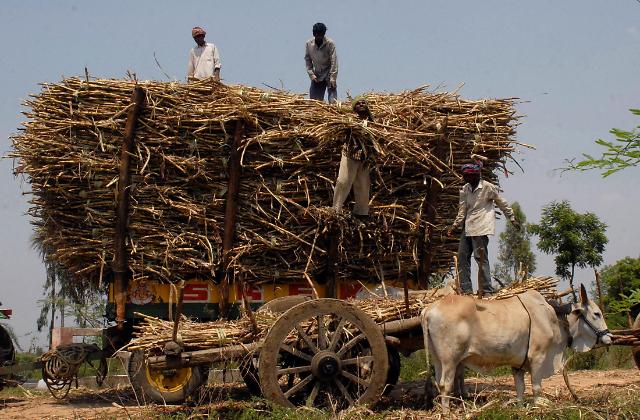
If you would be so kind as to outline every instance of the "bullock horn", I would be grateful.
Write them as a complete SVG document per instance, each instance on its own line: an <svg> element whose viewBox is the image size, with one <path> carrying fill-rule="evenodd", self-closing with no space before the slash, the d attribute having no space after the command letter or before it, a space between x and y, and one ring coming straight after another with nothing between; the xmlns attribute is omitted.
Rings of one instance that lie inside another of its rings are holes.
<svg viewBox="0 0 640 420"><path fill-rule="evenodd" d="M585 305L588 301L588 297L586 289L584 286L584 284L581 284L580 291L580 299L581 303L585 303Z"/></svg>

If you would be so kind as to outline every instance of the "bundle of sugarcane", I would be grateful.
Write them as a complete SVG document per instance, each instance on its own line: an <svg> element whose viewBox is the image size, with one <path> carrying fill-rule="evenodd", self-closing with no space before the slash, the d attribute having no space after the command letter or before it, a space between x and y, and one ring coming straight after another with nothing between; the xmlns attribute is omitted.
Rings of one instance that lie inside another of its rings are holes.
<svg viewBox="0 0 640 420"><path fill-rule="evenodd" d="M181 342L187 350L197 350L237 344L245 344L256 341L265 336L268 330L280 315L265 311L254 312L256 327L247 315L236 321L215 321L203 323L185 320L180 323ZM349 301L379 324L419 316L423 309L448 294L454 293L453 288L446 286L442 288L409 293L407 300L371 294L369 298ZM172 339L173 323L139 313L143 321L135 327L135 338L127 348L131 350L142 350L156 354L161 351L165 343ZM546 296L553 296L557 279L550 277L533 277L509 285L490 299L504 299L531 289L537 290ZM315 325L311 325L307 333L312 336L317 333Z"/></svg>
<svg viewBox="0 0 640 420"><path fill-rule="evenodd" d="M429 93L425 87L396 94L367 94L375 121L364 126L347 105L330 105L285 92L225 85L206 80L187 84L149 81L96 80L69 78L55 84L44 84L41 92L26 102L28 119L20 133L13 137L12 157L16 158L15 174L25 174L31 185L31 213L37 237L50 258L83 283L100 283L103 277L110 278L114 249L115 204L121 144L133 87L143 86L147 99L138 128L132 162L131 202L127 238L129 265L133 278L167 282L195 278L211 278L221 267L221 247L228 179L230 144L238 120L244 123L244 136L241 142L241 172L235 240L230 256L231 268L250 282L286 281L324 273L331 219L340 225L337 274L344 278L360 279L414 277L423 248L428 246L432 271L449 270L457 240L443 236L444 227L455 217L461 180L457 167L475 154L484 160L483 177L494 180L497 169L507 171L505 163L518 144L512 138L517 121L511 99L469 101L461 99L456 93ZM359 223L344 215L328 216L344 138L351 133L373 143L378 155L372 174L372 205L369 224ZM443 187L437 203L425 194L432 177ZM430 221L424 215L434 206L436 217Z"/></svg>
<svg viewBox="0 0 640 420"><path fill-rule="evenodd" d="M258 312L254 314L257 325L257 332L248 317L245 316L237 320L213 321L204 323L187 319L183 316L179 324L179 340L186 350L196 350L219 347L232 344L248 343L259 340L278 317L270 312ZM136 314L142 318L142 322L135 326L135 338L126 346L129 351L143 350L153 353L161 351L165 343L172 340L173 328L175 323L139 313Z"/></svg>
<svg viewBox="0 0 640 420"><path fill-rule="evenodd" d="M526 291L530 289L538 290L546 299L555 299L557 296L557 292L558 278L551 276L540 276L538 277L531 277L518 281L512 282L492 296L488 297L490 299L504 299Z"/></svg>

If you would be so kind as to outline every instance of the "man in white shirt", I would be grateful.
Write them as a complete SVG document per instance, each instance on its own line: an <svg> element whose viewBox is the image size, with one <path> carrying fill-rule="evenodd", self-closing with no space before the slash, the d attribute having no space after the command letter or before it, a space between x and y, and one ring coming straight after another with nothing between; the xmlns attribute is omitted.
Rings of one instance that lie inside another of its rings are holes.
<svg viewBox="0 0 640 420"><path fill-rule="evenodd" d="M307 72L311 81L309 95L310 99L320 100L324 100L325 89L327 90L328 102L332 103L337 101L337 79L338 67L337 56L334 41L325 36L327 27L322 23L315 23L312 29L314 37L307 41L305 48L305 59Z"/></svg>
<svg viewBox="0 0 640 420"><path fill-rule="evenodd" d="M488 235L495 235L495 214L494 205L497 205L516 228L520 230L520 224L516 219L512 210L505 199L500 196L498 188L494 185L481 179L481 162L462 165L462 175L466 183L460 191L459 211L452 225L446 233L450 237L455 229L464 224L463 230L461 234L458 253L460 286L463 292L469 294L473 292L470 273L471 265L471 254L476 260L482 281L482 289L485 294L492 293L490 270L487 247L488 243Z"/></svg>
<svg viewBox="0 0 640 420"><path fill-rule="evenodd" d="M190 50L188 66L188 77L193 78L202 79L212 77L219 82L220 78L221 63L217 47L213 43L205 42L206 31L200 27L194 27L192 30L192 36L197 45Z"/></svg>

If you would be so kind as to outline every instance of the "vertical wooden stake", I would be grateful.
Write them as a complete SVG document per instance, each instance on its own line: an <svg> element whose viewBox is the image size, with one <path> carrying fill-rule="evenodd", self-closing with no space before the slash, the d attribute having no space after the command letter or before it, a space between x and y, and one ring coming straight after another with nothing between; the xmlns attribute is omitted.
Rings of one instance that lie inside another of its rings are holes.
<svg viewBox="0 0 640 420"><path fill-rule="evenodd" d="M246 294L246 284L244 280L244 274L240 273L238 277L239 279L239 285L241 289L241 295L244 308L252 326L252 332L254 337L257 337L259 333L259 329L255 315L252 310L250 306L250 302Z"/></svg>
<svg viewBox="0 0 640 420"><path fill-rule="evenodd" d="M141 86L135 86L133 96L133 105L128 112L120 155L120 161L116 207L116 223L114 243L114 259L112 269L114 273L114 294L116 305L116 321L119 329L123 328L126 315L126 293L128 280L130 275L126 250L126 239L128 232L129 199L131 182L130 169L130 157L134 151L136 127L143 108L145 97L145 92Z"/></svg>
<svg viewBox="0 0 640 420"><path fill-rule="evenodd" d="M409 299L408 285L407 274L405 273L404 272L402 277L403 281L404 297L406 311L409 313L410 306Z"/></svg>
<svg viewBox="0 0 640 420"><path fill-rule="evenodd" d="M220 301L219 305L221 318L227 318L228 314L229 285L232 281L233 271L230 267L231 256L230 252L233 246L237 215L237 203L241 168L240 167L240 155L239 151L244 133L244 121L238 120L235 128L231 146L229 164L229 181L226 202L223 237L222 276L220 287Z"/></svg>
<svg viewBox="0 0 640 420"><path fill-rule="evenodd" d="M437 214L436 208L440 200L440 196L442 191L442 185L436 177L436 175L440 175L441 171L435 167L429 179L423 203L425 214L425 229L420 236L418 243L418 249L420 261L418 267L418 283L421 288L427 288L430 275L433 256L434 231ZM447 124L447 119L445 118L439 129L440 135L436 142L434 154L437 159L442 160L445 154L444 141L443 139Z"/></svg>
<svg viewBox="0 0 640 420"><path fill-rule="evenodd" d="M178 287L178 293L175 317L174 318L174 322L172 334L172 340L177 343L177 336L179 324L182 314L183 309L184 293L184 280Z"/></svg>
<svg viewBox="0 0 640 420"><path fill-rule="evenodd" d="M597 289L598 297L598 303L602 313L604 316L604 307L603 303L601 285L600 278L600 274L598 270L594 268L595 280Z"/></svg>
<svg viewBox="0 0 640 420"><path fill-rule="evenodd" d="M325 297L330 298L337 298L337 279L336 268L338 260L338 240L339 234L336 226L332 226L329 231L328 236L328 248L325 273L326 287Z"/></svg>

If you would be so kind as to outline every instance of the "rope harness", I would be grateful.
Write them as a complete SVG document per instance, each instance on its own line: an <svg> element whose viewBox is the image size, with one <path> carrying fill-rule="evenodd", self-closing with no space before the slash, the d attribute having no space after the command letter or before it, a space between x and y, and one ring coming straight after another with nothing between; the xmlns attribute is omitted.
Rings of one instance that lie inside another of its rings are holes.
<svg viewBox="0 0 640 420"><path fill-rule="evenodd" d="M600 339L606 335L610 334L610 333L609 329L603 329L601 330L597 328L586 318L582 312L578 315L578 318L583 320L592 330L596 335L596 340L595 344L602 340Z"/></svg>

